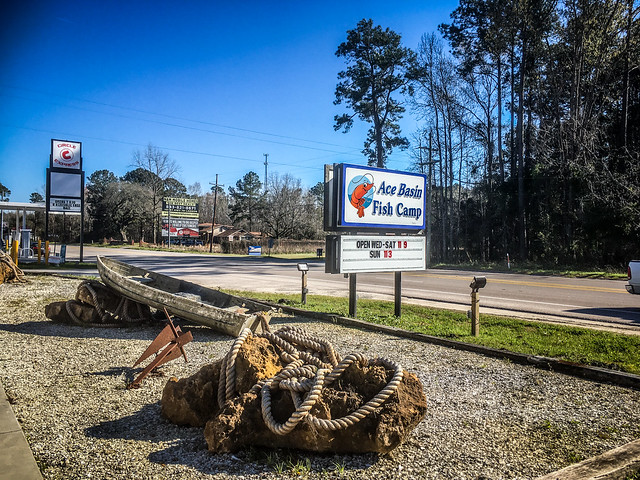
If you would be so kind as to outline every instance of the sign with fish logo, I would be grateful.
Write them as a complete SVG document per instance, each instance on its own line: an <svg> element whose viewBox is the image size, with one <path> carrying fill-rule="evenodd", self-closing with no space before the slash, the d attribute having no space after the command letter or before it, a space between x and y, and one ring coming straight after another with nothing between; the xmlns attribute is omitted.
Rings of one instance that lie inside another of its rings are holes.
<svg viewBox="0 0 640 480"><path fill-rule="evenodd" d="M426 176L421 174L345 164L341 164L333 167L342 169L340 173L341 183L339 195L341 197L340 206L339 227L356 228L362 227L380 230L419 230L425 228L426 194Z"/></svg>
<svg viewBox="0 0 640 480"><path fill-rule="evenodd" d="M350 201L354 208L356 208L358 213L358 217L362 218L365 215L364 210L372 203L373 195L375 192L374 180L372 175L368 173L364 175L354 177L349 184L347 188L347 194Z"/></svg>

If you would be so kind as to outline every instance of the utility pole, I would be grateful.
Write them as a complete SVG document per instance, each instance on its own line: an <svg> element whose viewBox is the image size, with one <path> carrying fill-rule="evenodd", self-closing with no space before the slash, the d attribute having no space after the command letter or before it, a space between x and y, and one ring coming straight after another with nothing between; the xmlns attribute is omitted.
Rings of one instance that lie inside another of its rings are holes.
<svg viewBox="0 0 640 480"><path fill-rule="evenodd" d="M429 147L423 147L420 141L420 164L421 170L424 166L422 159L422 149L428 149L428 159L427 163L428 167L428 181L427 214L426 243L426 268L429 268L430 262L431 232L431 221L432 215L431 211L432 195L432 168L434 163L439 163L432 160L432 132L430 129L429 134Z"/></svg>
<svg viewBox="0 0 640 480"><path fill-rule="evenodd" d="M268 153L264 153L266 154L263 154L265 158L264 164L265 168L264 183L264 193L266 193L267 189L267 180L268 158L269 154Z"/></svg>
<svg viewBox="0 0 640 480"><path fill-rule="evenodd" d="M211 229L210 246L210 253L212 253L213 237L214 233L214 229L216 214L217 199L218 183L218 174L216 174L216 178L214 190L214 203L213 208L212 225ZM214 185L213 183L209 182L210 185Z"/></svg>
<svg viewBox="0 0 640 480"><path fill-rule="evenodd" d="M432 132L430 129L429 134L429 139L428 168L429 166L428 180L429 184L428 191L427 209L428 213L427 222L427 235L426 258L426 265L429 269L430 261L431 231L431 224L432 214L431 210L432 206L432 168L433 164L432 159Z"/></svg>

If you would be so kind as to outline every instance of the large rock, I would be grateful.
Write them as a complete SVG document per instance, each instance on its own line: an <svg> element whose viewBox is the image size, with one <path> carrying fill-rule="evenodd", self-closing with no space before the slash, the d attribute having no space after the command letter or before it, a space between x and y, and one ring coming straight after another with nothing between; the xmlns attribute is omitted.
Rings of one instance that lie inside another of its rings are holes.
<svg viewBox="0 0 640 480"><path fill-rule="evenodd" d="M175 424L202 427L220 411L217 401L221 359L214 363L206 365L192 376L184 379L171 378L164 388L161 405L163 415ZM241 349L236 362L238 375L236 379L237 391L246 392L260 380L271 378L283 367L274 348L267 339L255 337L249 337Z"/></svg>
<svg viewBox="0 0 640 480"><path fill-rule="evenodd" d="M93 307L90 305L70 300L72 301L64 301L54 302L45 306L45 316L55 322L79 325L97 323L99 320L99 316ZM68 308L74 316L69 315Z"/></svg>
<svg viewBox="0 0 640 480"><path fill-rule="evenodd" d="M221 361L204 367L192 377L180 380L171 379L165 387L162 398L162 414L174 423L198 426L206 424L204 434L211 452L233 452L250 445L259 446L302 449L319 452L355 453L372 452L385 453L398 446L424 417L427 407L421 383L416 376L406 371L396 391L372 414L345 429L326 430L302 421L291 431L284 435L273 433L264 422L261 407L261 395L259 391L249 391L259 380L271 378L284 367L273 345L264 338L249 337L239 351L236 363L238 396L228 402L220 409L216 401ZM338 380L325 387L309 414L324 419L342 418L356 410L382 390L394 376L394 371L377 361L363 363L356 361L345 370ZM272 394L272 416L277 423L284 423L295 410L290 392L275 389Z"/></svg>

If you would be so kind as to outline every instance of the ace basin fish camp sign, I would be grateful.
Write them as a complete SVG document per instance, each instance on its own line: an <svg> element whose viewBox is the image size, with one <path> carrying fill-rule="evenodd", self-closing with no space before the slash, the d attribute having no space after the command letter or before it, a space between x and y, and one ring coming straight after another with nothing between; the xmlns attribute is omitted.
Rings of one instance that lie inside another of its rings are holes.
<svg viewBox="0 0 640 480"><path fill-rule="evenodd" d="M426 175L344 164L334 166L334 174L339 184L337 191L338 215L335 227L341 230L363 230L385 232L389 231L408 230L418 231L425 228Z"/></svg>
<svg viewBox="0 0 640 480"><path fill-rule="evenodd" d="M326 271L330 273L346 273L425 270L426 265L426 244L424 235L417 235L420 231L424 231L426 223L426 176L421 174L345 164L325 165L325 209L324 228L329 234L326 241Z"/></svg>

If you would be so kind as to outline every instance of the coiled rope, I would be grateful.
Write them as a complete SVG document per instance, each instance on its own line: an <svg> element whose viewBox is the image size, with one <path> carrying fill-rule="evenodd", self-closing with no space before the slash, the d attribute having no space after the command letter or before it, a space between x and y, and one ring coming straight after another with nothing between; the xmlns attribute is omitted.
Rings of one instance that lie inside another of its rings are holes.
<svg viewBox="0 0 640 480"><path fill-rule="evenodd" d="M0 250L0 263L7 265L9 269L13 272L14 277L6 280L9 282L15 282L26 283L24 272L14 263L12 257L8 254Z"/></svg>
<svg viewBox="0 0 640 480"><path fill-rule="evenodd" d="M380 357L369 362L361 353L351 354L341 359L333 347L328 341L310 336L302 329L286 326L275 332L266 331L254 336L268 339L272 343L280 347L280 357L286 365L279 373L270 379L262 380L252 387L251 392L260 392L262 416L265 423L270 430L279 435L284 435L292 431L303 420L318 429L335 431L354 425L367 416L375 412L397 389L403 378L403 369L399 364ZM357 361L364 366L381 364L386 368L394 371L393 377L381 391L359 408L344 417L333 419L320 419L309 413L321 395L323 389L338 379L350 365ZM217 401L220 408L228 401L236 396L236 376L235 365L238 352L247 339L253 335L250 329L244 329L234 342L230 350L221 362ZM271 405L272 392L278 390L289 391L296 410L282 425L274 420Z"/></svg>
<svg viewBox="0 0 640 480"><path fill-rule="evenodd" d="M95 287L104 287L104 285L94 280L84 280L78 287L76 293L75 300L70 300L66 302L65 307L68 314L73 323L77 325L112 328L127 325L139 324L145 320L145 316L142 309L142 305L127 298L122 296L118 305L113 314L106 311L96 292ZM100 318L100 323L86 322L76 316L72 309L73 302L81 302L80 297L80 293L81 289L85 289L89 294L92 300L92 304ZM128 314L130 301L135 304L138 312L139 318L133 318ZM118 322L114 322L117 318Z"/></svg>

